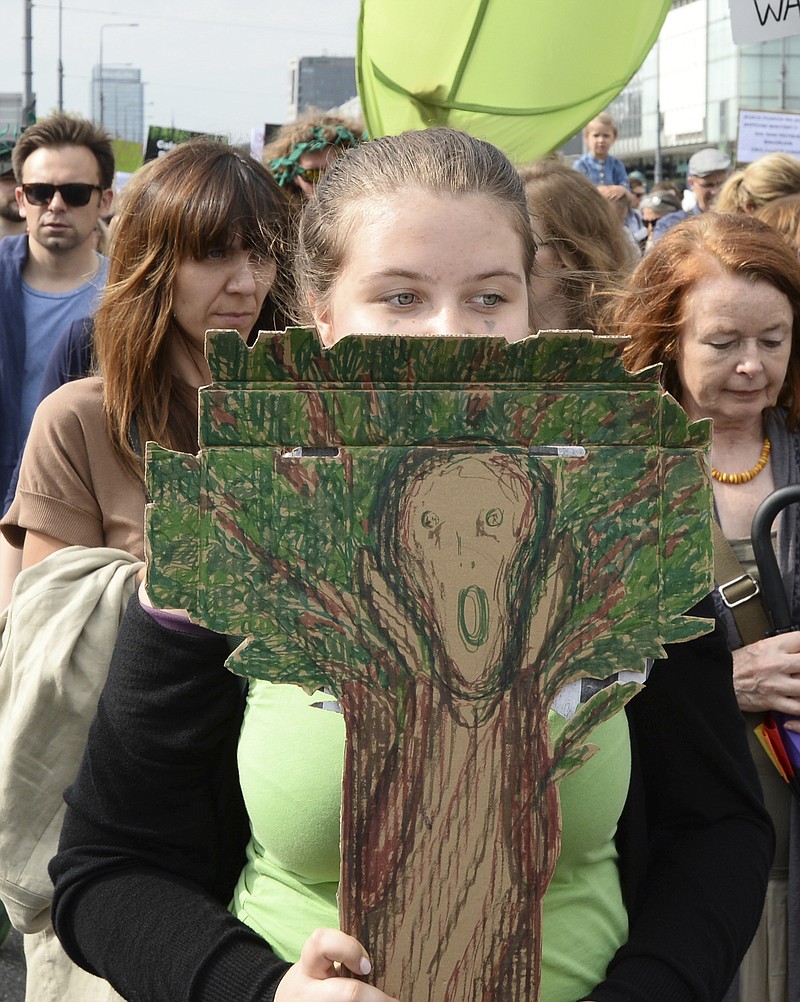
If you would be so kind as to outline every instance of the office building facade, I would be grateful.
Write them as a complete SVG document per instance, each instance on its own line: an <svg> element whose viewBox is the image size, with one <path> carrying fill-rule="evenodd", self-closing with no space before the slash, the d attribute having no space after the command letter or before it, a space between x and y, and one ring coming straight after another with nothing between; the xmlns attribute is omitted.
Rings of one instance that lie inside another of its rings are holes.
<svg viewBox="0 0 800 1002"><path fill-rule="evenodd" d="M96 65L93 69L91 87L91 105L93 121L105 128L112 137L140 143L144 142L144 85L141 80L141 70L129 67L106 65L101 67Z"/></svg>
<svg viewBox="0 0 800 1002"><path fill-rule="evenodd" d="M733 44L728 0L674 0L658 39L639 71L608 109L619 125L619 136L613 152L631 169L638 167L652 176L660 157L662 177L683 177L689 156L697 150L711 145L727 151L735 160L739 110L800 111L800 35L752 45L737 46Z"/></svg>
<svg viewBox="0 0 800 1002"><path fill-rule="evenodd" d="M310 56L292 60L290 64L290 94L288 116L288 121L293 121L311 107L326 110L342 105L357 95L355 75L355 58L348 57Z"/></svg>

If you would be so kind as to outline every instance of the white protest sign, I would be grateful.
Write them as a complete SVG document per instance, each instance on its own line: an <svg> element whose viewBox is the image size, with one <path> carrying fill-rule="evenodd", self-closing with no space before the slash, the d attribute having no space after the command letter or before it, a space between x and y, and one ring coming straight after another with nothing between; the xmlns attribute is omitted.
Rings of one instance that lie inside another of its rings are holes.
<svg viewBox="0 0 800 1002"><path fill-rule="evenodd" d="M250 135L250 153L252 158L261 162L264 145L264 129L263 126L260 128L252 128Z"/></svg>
<svg viewBox="0 0 800 1002"><path fill-rule="evenodd" d="M729 0L733 40L736 45L749 44L792 35L800 33L800 0Z"/></svg>
<svg viewBox="0 0 800 1002"><path fill-rule="evenodd" d="M749 163L768 153L781 152L792 154L800 158L800 114L787 112L770 112L740 109L739 113L738 128L737 153L736 158L738 163Z"/></svg>

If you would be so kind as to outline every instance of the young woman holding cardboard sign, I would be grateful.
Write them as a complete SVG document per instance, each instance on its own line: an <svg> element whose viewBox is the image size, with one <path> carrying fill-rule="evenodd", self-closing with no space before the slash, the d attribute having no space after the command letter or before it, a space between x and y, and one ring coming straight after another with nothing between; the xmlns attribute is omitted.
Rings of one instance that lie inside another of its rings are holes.
<svg viewBox="0 0 800 1002"><path fill-rule="evenodd" d="M67 795L69 810L52 875L56 881L55 924L70 955L135 999L202 1002L224 999L312 1002L389 1002L386 994L370 984L337 979L339 965L364 976L369 972L368 948L336 929L343 734L341 715L320 711L331 698L287 686L253 683L244 698L238 680L220 667L230 649L227 638L199 630L180 617L130 605L79 778ZM599 752L560 786L564 823L561 856L544 899L541 1002L715 999L725 990L757 922L771 853L771 830L757 797L730 685L730 664L717 633L670 649L671 663L656 663L646 687L598 738ZM310 315L326 345L354 332L413 334L489 334L515 341L528 335L528 290L534 251L523 187L512 165L494 148L449 129L380 139L341 155L328 170L303 215L298 271Z"/></svg>

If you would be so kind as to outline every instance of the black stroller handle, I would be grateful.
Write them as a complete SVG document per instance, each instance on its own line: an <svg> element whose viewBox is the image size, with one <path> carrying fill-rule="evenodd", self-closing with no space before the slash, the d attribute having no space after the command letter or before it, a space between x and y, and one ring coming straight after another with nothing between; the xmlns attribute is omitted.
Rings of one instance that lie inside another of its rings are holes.
<svg viewBox="0 0 800 1002"><path fill-rule="evenodd" d="M773 627L774 634L796 630L800 628L792 619L775 553L770 536L773 523L778 514L785 508L794 503L800 503L800 484L779 488L762 501L756 511L752 522L751 539L759 576L764 605Z"/></svg>

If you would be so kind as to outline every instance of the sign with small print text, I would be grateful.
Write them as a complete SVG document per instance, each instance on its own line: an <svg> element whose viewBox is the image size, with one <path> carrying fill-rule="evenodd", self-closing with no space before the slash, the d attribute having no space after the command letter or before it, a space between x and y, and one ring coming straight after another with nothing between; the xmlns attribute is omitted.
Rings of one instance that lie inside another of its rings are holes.
<svg viewBox="0 0 800 1002"><path fill-rule="evenodd" d="M768 153L783 152L800 158L800 117L799 113L740 109L739 113L736 161L740 164L750 163Z"/></svg>

